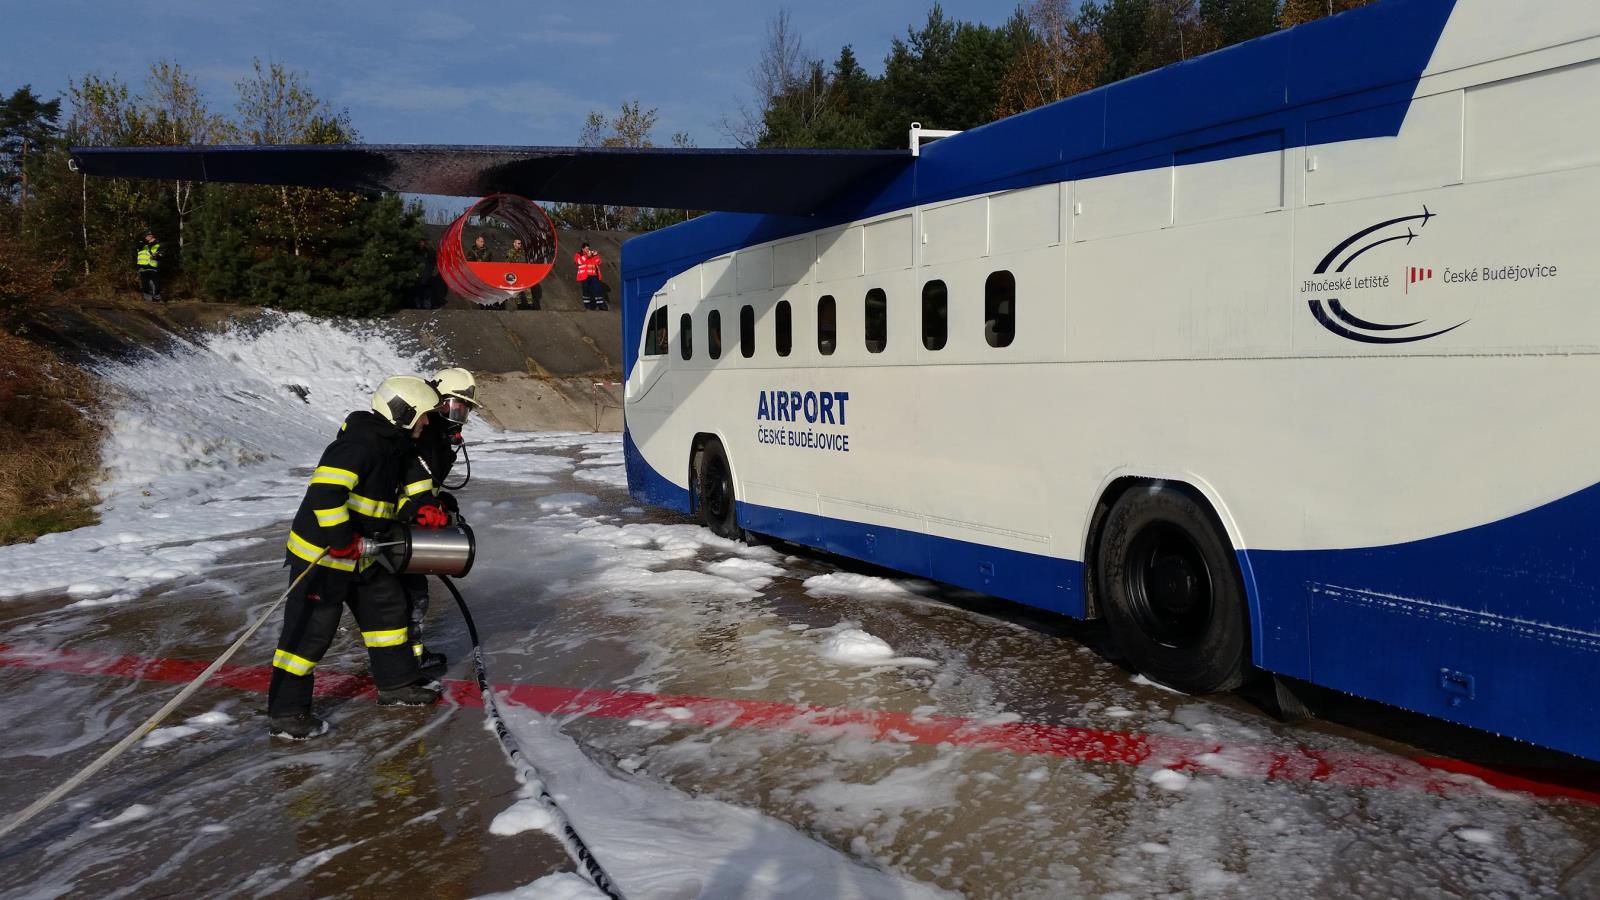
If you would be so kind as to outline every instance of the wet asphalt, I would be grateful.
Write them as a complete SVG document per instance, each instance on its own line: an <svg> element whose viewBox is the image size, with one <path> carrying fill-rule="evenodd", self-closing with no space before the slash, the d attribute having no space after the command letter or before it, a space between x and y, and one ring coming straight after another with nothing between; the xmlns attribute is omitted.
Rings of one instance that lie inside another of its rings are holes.
<svg viewBox="0 0 1600 900"><path fill-rule="evenodd" d="M975 594L919 584L877 595L807 591L805 580L830 573L890 574L781 544L750 557L781 569L747 596L713 586L653 590L609 577L616 557L559 547L561 531L586 524L685 526L680 516L638 508L622 489L565 473L542 485L477 481L461 494L481 541L481 562L460 584L479 622L492 681L881 711L1002 726L1031 723L1104 735L1208 742L1221 749L1211 768L1164 768L1160 759L1115 760L870 734L858 728L715 727L574 714L561 727L599 765L766 813L859 860L967 897L1327 897L1600 896L1600 804L1489 789L1465 777L1445 790L1341 785L1312 777L1271 780L1229 770L1227 755L1319 753L1355 767L1433 755L1538 773L1565 785L1600 785L1600 767L1320 690L1306 693L1322 718L1289 725L1274 719L1261 689L1215 698L1184 697L1138 681L1116 661L1100 629ZM540 831L494 837L488 825L517 798L518 785L476 707L381 710L368 699L319 698L317 710L335 725L327 738L303 745L268 740L260 692L206 687L163 725L212 712L228 717L161 746L139 745L59 805L0 842L0 894L7 896L370 896L404 890L432 897L466 897L511 889L573 866L558 843ZM211 576L169 584L129 603L76 606L64 595L40 595L0 604L0 645L206 662L222 651L286 584L276 529L261 543L218 562ZM0 666L6 736L0 747L0 813L18 810L94 758L178 690L171 682ZM855 626L932 665L847 666L819 657L821 637ZM467 633L444 591L435 588L429 642L452 657L450 678L471 679ZM655 559L658 572L713 572L733 554L711 541ZM365 657L349 621L321 670L363 673ZM267 666L276 634L275 619L234 660L238 665ZM540 498L579 492L596 499L571 511L540 509ZM579 444L538 451L580 460Z"/></svg>

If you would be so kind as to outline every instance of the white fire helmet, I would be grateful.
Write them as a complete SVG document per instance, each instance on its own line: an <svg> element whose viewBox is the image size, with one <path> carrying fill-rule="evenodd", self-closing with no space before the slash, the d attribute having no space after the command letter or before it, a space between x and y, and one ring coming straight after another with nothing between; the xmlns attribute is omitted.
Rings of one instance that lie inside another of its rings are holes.
<svg viewBox="0 0 1600 900"><path fill-rule="evenodd" d="M464 368L455 367L441 370L433 377L437 392L443 397L458 397L468 402L471 406L476 407L480 405L476 399L476 382L471 372Z"/></svg>
<svg viewBox="0 0 1600 900"><path fill-rule="evenodd" d="M395 425L405 429L412 429L421 417L438 406L440 402L439 394L421 377L401 375L385 378L373 396L372 406L373 410Z"/></svg>
<svg viewBox="0 0 1600 900"><path fill-rule="evenodd" d="M456 367L442 370L435 374L434 384L441 397L440 413L456 427L464 426L470 408L480 406L475 396L476 392L475 380L471 372L463 368Z"/></svg>

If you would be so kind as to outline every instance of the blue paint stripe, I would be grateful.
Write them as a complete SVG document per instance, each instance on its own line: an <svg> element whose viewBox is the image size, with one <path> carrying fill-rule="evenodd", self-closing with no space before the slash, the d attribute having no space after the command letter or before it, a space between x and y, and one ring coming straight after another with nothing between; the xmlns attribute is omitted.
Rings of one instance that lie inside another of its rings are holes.
<svg viewBox="0 0 1600 900"><path fill-rule="evenodd" d="M907 573L979 591L1032 606L1081 618L1086 614L1082 594L1082 566L1079 562L1008 550L905 530L871 525L742 502L737 503L737 522L747 530ZM625 427L623 444L630 494L639 501L687 514L693 512L689 491L670 482L645 459Z"/></svg>
<svg viewBox="0 0 1600 900"><path fill-rule="evenodd" d="M676 511L687 515L693 511L688 490L676 485L660 474L644 459L625 424L623 436L625 467L628 480L630 494L640 502Z"/></svg>
<svg viewBox="0 0 1600 900"><path fill-rule="evenodd" d="M737 506L740 525L749 530L902 572L977 591L1046 610L1080 618L1085 617L1081 563L900 529L739 502Z"/></svg>

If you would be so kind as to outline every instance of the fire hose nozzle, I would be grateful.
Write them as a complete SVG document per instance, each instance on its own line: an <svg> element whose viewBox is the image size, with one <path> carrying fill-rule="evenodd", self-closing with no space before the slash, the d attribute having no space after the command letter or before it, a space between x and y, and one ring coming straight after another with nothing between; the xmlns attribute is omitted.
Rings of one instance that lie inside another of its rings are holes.
<svg viewBox="0 0 1600 900"><path fill-rule="evenodd" d="M476 540L472 530L465 522L435 529L398 525L399 540L383 541L363 537L359 546L362 558L374 559L383 567L396 574L432 574L462 577L470 571L476 555Z"/></svg>
<svg viewBox="0 0 1600 900"><path fill-rule="evenodd" d="M397 541L381 542L371 538L363 537L360 542L360 555L364 558L376 558L382 555L385 548L405 545L406 541Z"/></svg>

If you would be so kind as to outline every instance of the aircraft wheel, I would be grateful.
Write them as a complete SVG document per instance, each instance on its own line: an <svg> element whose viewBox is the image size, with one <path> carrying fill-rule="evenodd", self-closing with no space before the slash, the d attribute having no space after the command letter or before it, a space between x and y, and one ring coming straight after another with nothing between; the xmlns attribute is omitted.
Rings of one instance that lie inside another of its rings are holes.
<svg viewBox="0 0 1600 900"><path fill-rule="evenodd" d="M1246 598L1233 549L1205 506L1185 490L1154 486L1130 490L1119 498L1107 515L1096 566L1103 599L1103 612L1118 647L1134 667L1153 680L1188 693L1198 694L1230 690L1243 684L1248 668L1249 646Z"/></svg>
<svg viewBox="0 0 1600 900"><path fill-rule="evenodd" d="M701 449L697 471L698 503L702 523L719 537L737 540L742 536L736 517L736 496L730 468L722 444L715 438L709 438Z"/></svg>

